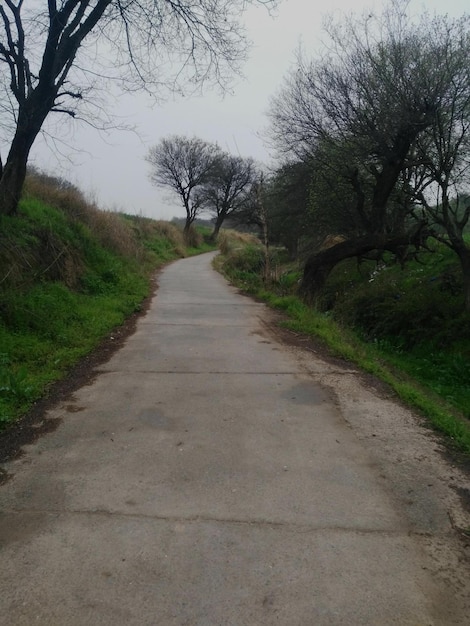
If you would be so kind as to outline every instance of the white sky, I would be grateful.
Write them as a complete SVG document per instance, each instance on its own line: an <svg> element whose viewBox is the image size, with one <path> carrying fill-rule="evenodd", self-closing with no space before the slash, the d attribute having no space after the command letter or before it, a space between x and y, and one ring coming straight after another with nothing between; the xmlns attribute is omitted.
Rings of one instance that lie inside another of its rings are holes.
<svg viewBox="0 0 470 626"><path fill-rule="evenodd" d="M114 104L114 113L136 128L136 133L116 130L104 135L82 124L76 124L73 133L65 138L69 148L62 146L59 153L48 148L43 139L38 139L31 156L31 163L53 174L67 178L96 200L101 208L121 211L161 219L170 219L174 216L183 216L184 211L169 191L163 191L151 185L148 178L149 168L144 158L150 147L169 134L194 135L209 141L216 141L223 149L268 163L271 158L268 147L264 145L260 133L267 124L266 112L269 106L270 97L276 93L294 60L294 53L300 41L307 52L313 53L322 36L322 21L325 13L360 12L366 8L382 3L378 0L330 0L322 7L313 0L283 0L273 19L262 7L251 8L246 12L244 21L253 44L248 61L244 67L244 80L239 81L232 95L226 95L223 99L214 92L208 92L202 97L173 100L152 108L148 99L138 95L122 95ZM458 16L469 11L468 0L426 0L425 5L428 10ZM412 6L419 10L425 4L420 0L412 0Z"/></svg>

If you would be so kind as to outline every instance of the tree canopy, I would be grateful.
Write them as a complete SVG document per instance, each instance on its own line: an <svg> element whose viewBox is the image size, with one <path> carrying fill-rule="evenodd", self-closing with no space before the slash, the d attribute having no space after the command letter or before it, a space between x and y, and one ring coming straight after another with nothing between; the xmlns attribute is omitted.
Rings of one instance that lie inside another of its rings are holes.
<svg viewBox="0 0 470 626"><path fill-rule="evenodd" d="M373 250L390 251L401 259L410 246L419 248L432 232L438 212L447 231L447 241L460 227L460 234L454 240L454 247L464 267L470 251L461 237L462 220L443 218L450 181L462 183L468 171L468 133L470 129L470 74L468 63L470 52L470 16L454 19L425 13L414 19L408 13L408 1L392 0L380 14L372 12L329 23L327 27L330 43L322 56L308 60L299 52L296 69L288 75L278 95L273 98L270 113L272 139L282 154L291 158L314 162L314 181L311 198L313 210L324 224L330 225L330 234L342 234L347 239L326 250L315 250L306 264L303 283L304 292L312 294L321 287L330 270L344 258L361 255ZM442 190L436 211L431 211L430 192ZM470 307L470 271L467 280L467 299ZM468 220L467 211L459 214Z"/></svg>
<svg viewBox="0 0 470 626"><path fill-rule="evenodd" d="M196 137L190 138L183 136L174 135L163 139L150 149L146 159L150 166L150 180L157 186L170 189L178 195L186 213L186 221L184 231L187 234L191 225L199 214L205 212L214 216L214 230L211 237L215 239L225 219L246 209L252 200L252 189L259 175L253 159L235 156L223 151L215 144Z"/></svg>
<svg viewBox="0 0 470 626"><path fill-rule="evenodd" d="M214 216L214 230L212 234L212 239L216 238L222 225L227 218L241 215L252 201L252 189L259 177L259 173L253 159L235 156L225 152L220 152L202 188L202 195L205 209Z"/></svg>
<svg viewBox="0 0 470 626"><path fill-rule="evenodd" d="M186 236L191 225L204 208L204 199L203 187L214 168L221 153L217 146L196 137L192 138L174 135L163 139L156 145L150 149L146 159L150 166L150 179L155 185L173 190L179 197L184 207L186 214L186 219L184 231Z"/></svg>

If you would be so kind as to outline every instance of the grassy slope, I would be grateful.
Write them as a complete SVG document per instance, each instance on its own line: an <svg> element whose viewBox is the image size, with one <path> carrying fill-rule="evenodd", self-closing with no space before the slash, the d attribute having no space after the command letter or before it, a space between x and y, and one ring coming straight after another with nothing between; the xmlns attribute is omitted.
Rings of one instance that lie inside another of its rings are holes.
<svg viewBox="0 0 470 626"><path fill-rule="evenodd" d="M39 193L49 202L30 196L23 200L18 217L0 217L0 429L24 413L33 402L44 394L49 384L63 376L69 367L90 351L129 315L137 310L150 289L150 277L156 268L173 259L207 250L207 245L197 240L191 249L185 249L180 231L172 224L99 211L85 202L79 193Z"/></svg>
<svg viewBox="0 0 470 626"><path fill-rule="evenodd" d="M459 280L459 268L451 254L444 248L437 248L434 255L427 255L409 265L405 272L395 265L377 268L375 264L364 265L358 269L356 262L346 262L335 269L316 309L306 306L295 294L299 271L283 264L282 254L274 252L271 261L274 276L269 286L264 285L261 276L263 265L263 249L251 243L245 246L240 240L221 246L225 255L220 260L223 272L238 286L286 312L288 319L284 325L295 331L318 337L337 355L352 361L389 384L403 400L423 413L434 427L449 436L456 446L470 455L470 316L464 313Z"/></svg>

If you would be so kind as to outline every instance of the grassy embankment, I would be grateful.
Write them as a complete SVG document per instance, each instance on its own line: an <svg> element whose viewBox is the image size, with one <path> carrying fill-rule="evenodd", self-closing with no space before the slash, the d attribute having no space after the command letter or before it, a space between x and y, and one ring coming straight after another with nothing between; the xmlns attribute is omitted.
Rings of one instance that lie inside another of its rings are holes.
<svg viewBox="0 0 470 626"><path fill-rule="evenodd" d="M297 298L296 289L301 275L299 269L286 262L283 252L275 249L271 253L271 279L267 285L263 280L264 250L252 237L224 233L220 240L222 255L218 260L219 268L236 285L286 313L285 326L295 332L316 337L328 345L333 354L353 362L384 381L410 406L420 411L434 428L447 435L458 449L470 455L470 314L464 312L459 265L454 255L444 246L436 245L435 252L421 255L418 261L413 261L403 270L395 264L377 266L374 262L364 262L359 267L355 260L344 262L334 270L314 309Z"/></svg>
<svg viewBox="0 0 470 626"><path fill-rule="evenodd" d="M173 259L214 249L203 240L201 233L195 232L190 248L184 245L181 229L170 223L100 211L93 205L87 202L79 191L72 187L51 186L39 178L31 177L29 181L17 217L0 216L0 430L25 413L34 401L43 396L50 384L63 376L71 366L95 347L130 315L137 310L150 291L151 277L156 268Z"/></svg>

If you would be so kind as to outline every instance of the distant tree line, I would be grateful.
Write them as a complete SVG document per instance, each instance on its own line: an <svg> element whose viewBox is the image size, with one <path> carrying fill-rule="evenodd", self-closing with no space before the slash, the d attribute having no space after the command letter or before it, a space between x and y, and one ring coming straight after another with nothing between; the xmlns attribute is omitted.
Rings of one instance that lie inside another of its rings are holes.
<svg viewBox="0 0 470 626"><path fill-rule="evenodd" d="M184 231L186 237L195 219L203 213L213 215L214 227L211 238L215 240L224 221L231 217L246 222L250 213L254 212L256 186L261 174L253 159L232 155L220 149L217 144L205 141L196 137L190 138L175 135L163 139L149 151L146 159L150 166L150 179L157 186L170 189L177 194L185 210L186 215Z"/></svg>

